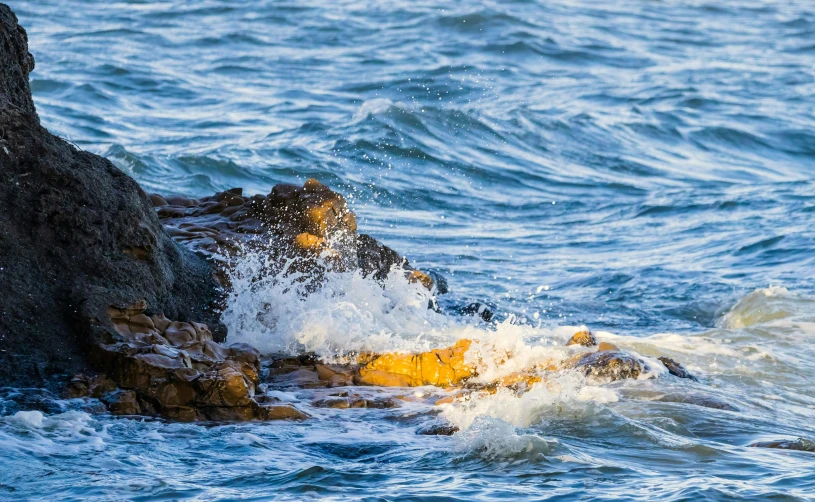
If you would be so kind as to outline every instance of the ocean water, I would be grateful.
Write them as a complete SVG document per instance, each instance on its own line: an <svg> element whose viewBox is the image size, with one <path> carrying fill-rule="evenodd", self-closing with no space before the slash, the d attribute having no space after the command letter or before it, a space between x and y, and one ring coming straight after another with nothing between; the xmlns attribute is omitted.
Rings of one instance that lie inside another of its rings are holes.
<svg viewBox="0 0 815 502"><path fill-rule="evenodd" d="M365 393L405 397L400 408L328 410L309 405L323 391L282 388L274 392L314 415L304 423L188 424L107 416L65 400L43 410L12 405L15 389L0 392L0 500L263 500L267 499L464 500L524 499L547 500L798 500L815 498L815 452L747 448L756 441L815 437L815 147L815 9L810 1L700 0L390 2L326 1L141 1L11 0L38 63L30 82L42 124L83 149L106 156L150 191L201 196L240 185L249 193L267 193L273 184L316 178L347 195L362 229L408 256L414 265L446 275L451 292L438 298L443 313L426 310L427 294L394 274L385 288L355 274L336 274L324 290L302 302L274 282L236 287L225 316L233 340L249 341L265 351L308 349L330 358L355 349L414 350L473 337L486 349L514 352L517 368L563 354L562 343L582 325L605 340L648 357L671 356L699 377L699 383L665 376L602 385L568 373L519 397L507 392L435 407L441 389L363 389ZM453 306L484 301L497 313L492 324L453 314ZM462 429L451 437L416 434L428 424L448 422ZM488 376L510 369L484 368ZM251 272L253 256L241 265Z"/></svg>

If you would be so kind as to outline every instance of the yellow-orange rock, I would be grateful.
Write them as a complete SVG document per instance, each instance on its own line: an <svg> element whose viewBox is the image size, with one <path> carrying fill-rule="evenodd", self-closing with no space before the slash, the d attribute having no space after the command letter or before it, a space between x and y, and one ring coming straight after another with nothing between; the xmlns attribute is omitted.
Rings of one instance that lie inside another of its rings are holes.
<svg viewBox="0 0 815 502"><path fill-rule="evenodd" d="M458 384L475 375L474 369L465 364L465 355L471 344L471 340L461 340L453 346L443 349L438 349L418 354L388 354L382 355L361 367L357 379L358 383L367 385L390 386L403 386L408 387L430 385L444 387Z"/></svg>
<svg viewBox="0 0 815 502"><path fill-rule="evenodd" d="M408 278L409 283L419 283L423 285L426 289L431 290L433 289L434 283L433 279L428 275L418 270L414 270L409 273Z"/></svg>
<svg viewBox="0 0 815 502"><path fill-rule="evenodd" d="M579 345L588 347L597 345L597 341L593 334L589 331L580 331L571 337L571 338L566 344L567 346L574 345Z"/></svg>

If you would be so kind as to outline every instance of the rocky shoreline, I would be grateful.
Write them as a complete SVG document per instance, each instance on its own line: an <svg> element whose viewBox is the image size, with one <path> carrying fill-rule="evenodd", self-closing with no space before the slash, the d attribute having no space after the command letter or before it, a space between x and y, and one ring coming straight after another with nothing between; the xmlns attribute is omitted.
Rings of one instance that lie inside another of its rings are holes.
<svg viewBox="0 0 815 502"><path fill-rule="evenodd" d="M493 355L485 362L478 341L464 339L451 346L414 354L356 354L339 364L329 364L312 355L263 355L247 344L232 344L220 317L232 262L248 251L268 253L271 274L299 273L310 291L319 290L324 272L356 270L381 282L397 269L409 280L439 294L446 290L445 278L413 269L403 256L368 235L358 233L357 222L344 197L311 178L303 186L277 185L266 195L245 196L239 187L199 199L146 194L135 182L106 159L84 151L50 133L39 122L27 78L36 65L28 49L26 33L9 7L0 3L0 202L3 216L0 221L0 388L43 390L21 395L28 406L38 407L37 395L98 399L111 414L151 416L184 421L306 420L310 415L275 396L275 388L326 389L311 405L318 408L393 408L412 398L409 392L402 396L378 397L363 393L360 387L405 387L432 386L447 390L436 405L469 399L474 393L493 393L505 388L520 396L537 385L548 385L547 376L573 370L596 382L643 378L658 373L699 381L677 362L661 356L656 362L596 340L588 330L576 333L566 345L567 356L486 381L478 376L480 364L502 365L514 354ZM811 442L779 440L750 446L812 450ZM458 310L488 321L493 314L475 303ZM453 434L455 427L429 424L422 434ZM699 402L703 406L738 411L727 403Z"/></svg>
<svg viewBox="0 0 815 502"><path fill-rule="evenodd" d="M403 256L367 235L358 233L356 219L344 197L311 178L303 186L276 185L268 195L245 196L239 187L200 199L145 194L138 184L103 158L83 151L53 135L40 125L27 80L34 67L25 32L8 6L0 5L2 74L0 78L0 158L6 219L0 221L0 268L5 286L0 294L5 313L0 321L0 349L5 360L0 375L0 384L27 387L50 386L72 397L99 397L113 414L161 416L179 420L235 420L304 419L307 414L262 393L265 388L284 382L312 388L357 385L406 387L430 385L457 390L458 395L509 387L520 393L542 380L541 372L575 368L603 379L636 378L650 368L637 356L601 344L597 352L578 352L568 361L518 372L493 382L467 383L479 374L466 353L475 342L463 339L451 347L415 354L363 354L344 365L326 365L311 356L264 358L248 344L228 344L227 332L218 319L224 292L230 288L227 270L231 261L251 249L269 254L270 273L290 273L292 266L312 290L319 288L323 272L356 270L381 281L398 266L409 280L432 290L437 287L432 276L412 268ZM333 406L373 406L377 404L344 397L325 401ZM589 333L579 333L570 344L593 348L597 343ZM691 377L672 360L665 366L675 376Z"/></svg>

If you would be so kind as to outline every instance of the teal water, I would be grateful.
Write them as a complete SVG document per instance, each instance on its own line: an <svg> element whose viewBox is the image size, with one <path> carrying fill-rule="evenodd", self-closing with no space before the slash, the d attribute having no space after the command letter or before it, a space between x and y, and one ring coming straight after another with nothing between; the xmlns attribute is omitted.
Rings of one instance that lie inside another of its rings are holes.
<svg viewBox="0 0 815 502"><path fill-rule="evenodd" d="M533 351L563 341L573 326L589 325L602 338L647 356L670 355L700 377L700 383L661 378L597 386L565 380L558 389L438 408L419 401L389 410L320 410L309 407L315 391L280 389L316 417L303 424L190 425L107 417L78 409L80 403L59 402L38 415L18 415L9 389L0 402L0 499L247 500L323 497L341 499L563 499L658 500L808 499L815 495L815 453L747 448L754 440L815 438L815 349L815 98L815 13L810 2L637 0L600 3L580 0L436 2L121 1L35 0L9 2L26 28L37 65L30 82L42 124L86 150L106 156L150 191L200 196L239 185L250 193L265 193L276 183L316 178L348 195L362 229L402 252L417 266L446 274L452 291L438 300L444 308L476 301L491 304L498 320L490 325L393 306L410 301L409 291L383 298L374 286L339 277L336 286L356 292L339 300L327 293L302 306L268 292L286 315L274 330L233 333L262 347L296 339L318 350L369 340L394 349L421 337L489 337ZM427 437L415 432L432 420L448 420L463 429L452 437ZM252 299L238 296L235 305L252 309Z"/></svg>

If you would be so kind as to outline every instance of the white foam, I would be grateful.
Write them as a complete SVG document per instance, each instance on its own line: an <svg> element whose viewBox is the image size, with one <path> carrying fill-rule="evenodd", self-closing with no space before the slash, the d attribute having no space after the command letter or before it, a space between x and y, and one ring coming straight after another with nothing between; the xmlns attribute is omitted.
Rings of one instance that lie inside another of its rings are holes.
<svg viewBox="0 0 815 502"><path fill-rule="evenodd" d="M718 325L724 328L731 329L744 328L757 324L788 317L792 314L787 309L783 299L791 295L786 288L778 286L769 286L771 287L758 289L744 296L719 320Z"/></svg>
<svg viewBox="0 0 815 502"><path fill-rule="evenodd" d="M474 451L487 458L491 459L521 455L530 456L537 454L546 455L550 453L557 442L553 439L551 442L532 434L519 433L515 426L502 420L487 416L477 418L469 429L456 435L455 446L457 450L465 452Z"/></svg>
<svg viewBox="0 0 815 502"><path fill-rule="evenodd" d="M36 428L43 428L44 417L43 413L39 411L34 410L32 411L19 411L14 414L13 418L19 423L27 427Z"/></svg>
<svg viewBox="0 0 815 502"><path fill-rule="evenodd" d="M261 273L267 266L267 257L262 253L247 253L230 274L233 287L222 319L235 341L246 342L267 353L280 352L299 353L313 351L326 358L337 357L352 351L402 351L425 350L454 342L447 329L451 321L447 317L427 308L433 295L421 285L409 282L401 270L393 270L382 285L358 272L327 272L321 290L307 294L299 274L265 276Z"/></svg>
<svg viewBox="0 0 815 502"><path fill-rule="evenodd" d="M352 121L357 122L365 119L370 116L387 112L390 108L394 106L394 102L386 98L376 98L364 101L354 115Z"/></svg>

